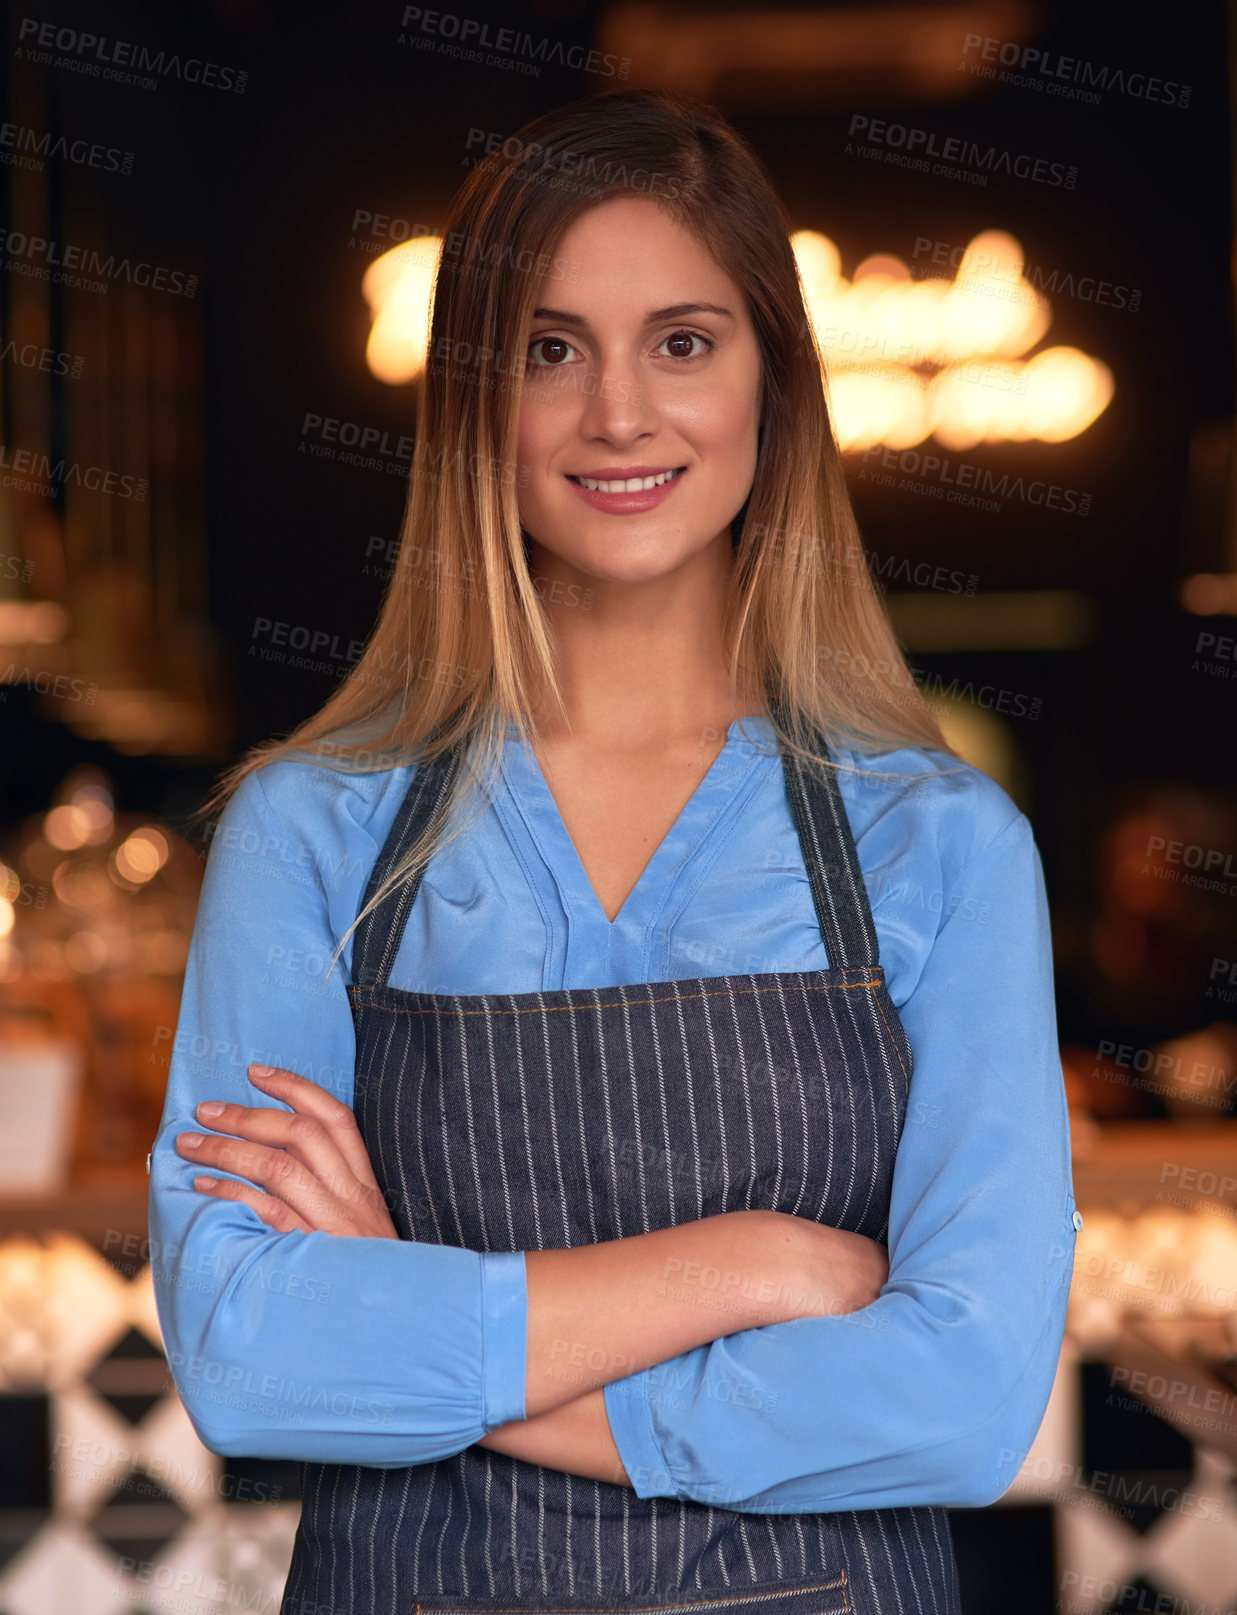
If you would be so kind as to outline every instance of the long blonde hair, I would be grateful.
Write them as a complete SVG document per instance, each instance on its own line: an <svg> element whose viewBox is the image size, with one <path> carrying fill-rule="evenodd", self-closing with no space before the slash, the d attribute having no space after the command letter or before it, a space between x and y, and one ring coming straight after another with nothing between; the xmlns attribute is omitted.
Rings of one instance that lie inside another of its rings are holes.
<svg viewBox="0 0 1237 1615"><path fill-rule="evenodd" d="M761 422L755 475L748 499L732 524L734 558L722 627L733 689L742 669L766 692L773 729L786 749L827 767L817 742L822 735L864 754L925 745L956 757L911 674L869 573L830 421L823 360L809 319L783 208L759 159L716 109L688 95L648 89L612 89L585 97L533 120L472 169L447 218L432 298L428 359L420 387L415 449L399 552L375 628L357 665L322 707L285 737L256 745L225 773L201 813L216 814L248 773L285 756L356 774L436 759L458 742L465 756L447 803L473 803L447 839L459 834L485 804L484 786L496 776L509 723L526 744L537 740L533 703L543 691L562 709L550 619L532 578L518 506L517 426L529 332L543 281L563 275L554 250L566 230L585 210L614 197L644 196L697 238L744 292L761 355ZM445 807L358 916L357 920L444 844Z"/></svg>

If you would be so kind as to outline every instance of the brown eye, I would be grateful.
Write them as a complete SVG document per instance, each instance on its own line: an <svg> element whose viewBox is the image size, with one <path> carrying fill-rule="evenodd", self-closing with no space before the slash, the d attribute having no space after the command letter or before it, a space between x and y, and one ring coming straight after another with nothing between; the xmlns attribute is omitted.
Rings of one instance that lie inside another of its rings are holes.
<svg viewBox="0 0 1237 1615"><path fill-rule="evenodd" d="M571 351L573 346L564 339L551 337L542 337L534 340L530 345L530 355L538 347L564 350L564 357L566 351ZM560 360L556 358L547 360L534 357L533 362L548 367L560 367Z"/></svg>
<svg viewBox="0 0 1237 1615"><path fill-rule="evenodd" d="M665 340L665 345L674 344L688 344L688 350L693 342L700 342L705 344L706 349L712 347L713 343L708 339L696 333L682 331L673 334ZM682 347L678 352L672 352L670 356L679 359L690 359L701 356L699 352L685 351Z"/></svg>

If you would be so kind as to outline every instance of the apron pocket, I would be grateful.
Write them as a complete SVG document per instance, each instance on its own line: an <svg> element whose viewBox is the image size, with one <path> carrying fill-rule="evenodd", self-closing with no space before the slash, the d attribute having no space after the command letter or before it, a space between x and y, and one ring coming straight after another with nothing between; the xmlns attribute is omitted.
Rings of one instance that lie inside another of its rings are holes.
<svg viewBox="0 0 1237 1615"><path fill-rule="evenodd" d="M682 1598L661 1602L612 1603L590 1605L541 1603L542 1594L532 1594L518 1605L481 1602L464 1604L448 1596L417 1599L411 1606L411 1615L611 1615L713 1615L853 1615L844 1571L832 1579L788 1586L781 1585L741 1591L736 1589L720 1597Z"/></svg>

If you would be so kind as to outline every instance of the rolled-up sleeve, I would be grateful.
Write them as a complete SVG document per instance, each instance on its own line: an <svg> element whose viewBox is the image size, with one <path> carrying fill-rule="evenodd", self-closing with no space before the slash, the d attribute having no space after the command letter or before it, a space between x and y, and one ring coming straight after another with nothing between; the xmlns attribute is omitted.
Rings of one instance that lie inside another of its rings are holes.
<svg viewBox="0 0 1237 1615"><path fill-rule="evenodd" d="M524 1417L527 1299L523 1253L491 1253L406 1241L272 1231L249 1207L200 1194L191 1187L197 1168L174 1149L178 1132L203 1129L194 1108L207 1097L269 1108L278 1104L247 1080L251 1061L295 1070L352 1103L355 1049L344 956L328 977L326 967L337 940L328 911L332 875L363 854L367 872L378 850L366 831L337 806L341 794L308 765L281 763L247 776L225 808L212 838L171 1051L167 1097L151 1163L151 1261L159 1318L173 1379L200 1440L220 1454L400 1467L451 1456L500 1424Z"/></svg>
<svg viewBox="0 0 1237 1615"><path fill-rule="evenodd" d="M853 1314L804 1319L735 1333L606 1387L605 1400L615 1444L638 1496L680 1498L758 1514L926 1505L982 1506L1006 1492L1037 1433L1050 1394L1064 1330L1076 1234L1067 1109L1057 1039L1048 908L1040 859L1026 816L1020 814L971 862L900 1014L914 1057L906 1119L895 1163L889 1229L889 1277L877 1301Z"/></svg>

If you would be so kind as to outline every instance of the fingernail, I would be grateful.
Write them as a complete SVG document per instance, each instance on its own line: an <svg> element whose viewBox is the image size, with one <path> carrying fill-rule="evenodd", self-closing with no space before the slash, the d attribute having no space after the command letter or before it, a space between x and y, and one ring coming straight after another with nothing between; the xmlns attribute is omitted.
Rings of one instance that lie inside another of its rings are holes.
<svg viewBox="0 0 1237 1615"><path fill-rule="evenodd" d="M250 1065L249 1069L251 1073L261 1076L268 1076L273 1074L275 1068L269 1065L255 1063Z"/></svg>
<svg viewBox="0 0 1237 1615"><path fill-rule="evenodd" d="M200 1103L196 1110L200 1117L213 1118L218 1117L224 1110L223 1102L211 1101Z"/></svg>
<svg viewBox="0 0 1237 1615"><path fill-rule="evenodd" d="M189 1132L178 1135L178 1142L183 1148L194 1149L198 1148L203 1141L203 1135L193 1132Z"/></svg>
<svg viewBox="0 0 1237 1615"><path fill-rule="evenodd" d="M205 1188L212 1189L217 1185L218 1181L212 1177L204 1176L196 1176L193 1181L195 1189L200 1189Z"/></svg>

